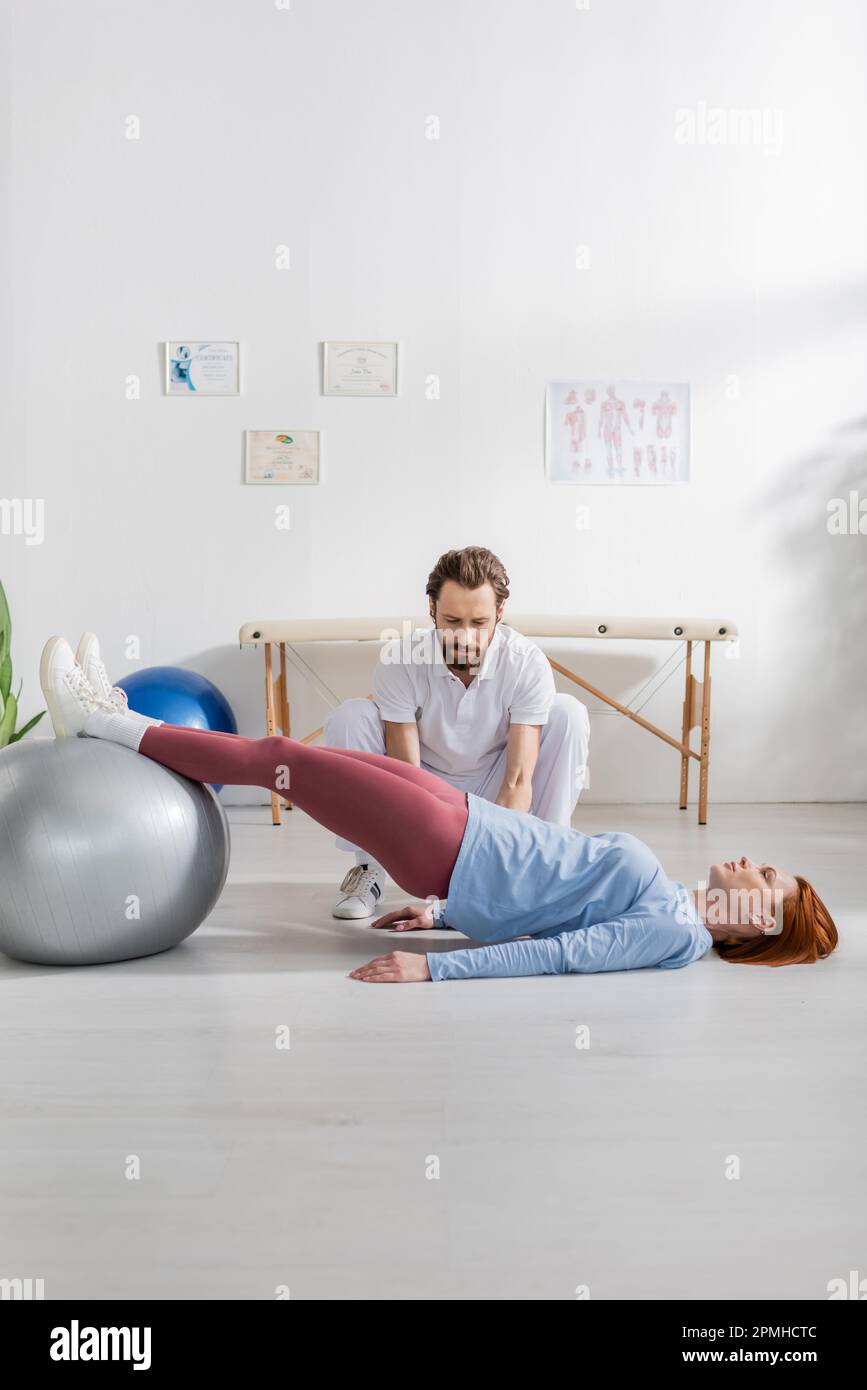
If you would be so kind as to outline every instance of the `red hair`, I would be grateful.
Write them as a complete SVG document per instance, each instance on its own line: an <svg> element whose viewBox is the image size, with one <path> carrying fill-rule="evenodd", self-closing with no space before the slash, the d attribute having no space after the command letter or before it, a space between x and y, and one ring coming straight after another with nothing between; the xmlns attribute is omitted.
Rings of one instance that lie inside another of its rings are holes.
<svg viewBox="0 0 867 1390"><path fill-rule="evenodd" d="M745 939L730 936L713 944L720 955L731 963L759 964L773 966L801 963L813 963L830 955L838 944L837 928L827 908L808 881L796 874L797 891L787 895L783 903L783 930L778 934Z"/></svg>

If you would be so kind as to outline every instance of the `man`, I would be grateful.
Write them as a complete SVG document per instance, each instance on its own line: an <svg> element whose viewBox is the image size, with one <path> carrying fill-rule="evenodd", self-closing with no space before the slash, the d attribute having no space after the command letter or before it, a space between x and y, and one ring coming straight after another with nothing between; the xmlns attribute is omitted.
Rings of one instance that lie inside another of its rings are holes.
<svg viewBox="0 0 867 1390"><path fill-rule="evenodd" d="M373 699L346 700L325 719L326 745L385 754L433 772L457 788L557 824L568 825L584 782L589 743L589 719L586 707L573 696L557 693L550 664L538 646L502 622L510 582L501 561L485 547L471 547L441 555L425 586L434 626L384 644L373 680ZM332 915L356 920L374 915L384 888L385 871L351 843L338 838L338 847L356 851L356 864L345 876Z"/></svg>

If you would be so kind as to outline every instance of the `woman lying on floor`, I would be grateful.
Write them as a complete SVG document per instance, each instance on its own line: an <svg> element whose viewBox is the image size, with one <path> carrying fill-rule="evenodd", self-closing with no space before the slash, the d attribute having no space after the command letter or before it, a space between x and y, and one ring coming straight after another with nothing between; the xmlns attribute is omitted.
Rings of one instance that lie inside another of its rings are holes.
<svg viewBox="0 0 867 1390"><path fill-rule="evenodd" d="M169 725L128 710L124 693L110 685L95 637L88 635L80 648L82 668L65 639L51 638L43 654L40 676L57 737L82 734L118 742L193 780L282 791L326 829L365 848L408 894L428 901L377 918L372 927L414 930L448 927L461 931L481 946L425 953L393 951L349 973L367 982L412 982L461 978L681 967L701 958L712 945L729 962L772 965L815 962L833 952L839 936L827 909L807 881L771 864L756 864L746 857L710 867L707 888L693 892L668 878L650 848L629 833L610 832L589 836L459 791L430 772L386 756L354 750L311 747L283 735L258 739Z"/></svg>

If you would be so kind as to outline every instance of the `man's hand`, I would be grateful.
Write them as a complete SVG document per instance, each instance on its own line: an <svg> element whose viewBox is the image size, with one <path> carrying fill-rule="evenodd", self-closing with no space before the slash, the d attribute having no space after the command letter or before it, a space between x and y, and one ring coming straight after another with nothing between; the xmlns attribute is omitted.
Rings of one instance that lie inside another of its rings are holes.
<svg viewBox="0 0 867 1390"><path fill-rule="evenodd" d="M376 919L371 925L371 929L377 929L391 927L397 931L422 930L429 930L434 928L433 912L431 903L424 906L416 905L409 905L402 909L390 912Z"/></svg>
<svg viewBox="0 0 867 1390"><path fill-rule="evenodd" d="M386 955L374 959L365 965L350 972L348 977L371 983L402 983L431 981L425 953L394 951Z"/></svg>

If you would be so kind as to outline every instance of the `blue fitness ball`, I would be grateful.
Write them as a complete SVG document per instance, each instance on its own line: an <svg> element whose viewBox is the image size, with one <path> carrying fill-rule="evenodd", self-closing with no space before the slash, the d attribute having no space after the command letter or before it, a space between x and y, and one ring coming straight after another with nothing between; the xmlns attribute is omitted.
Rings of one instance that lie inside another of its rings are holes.
<svg viewBox="0 0 867 1390"><path fill-rule="evenodd" d="M207 678L191 670L167 666L156 666L136 671L116 683L127 695L130 707L137 712L175 725L237 734L237 724L230 706L220 690ZM214 791L219 791L223 784L214 784Z"/></svg>

